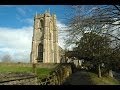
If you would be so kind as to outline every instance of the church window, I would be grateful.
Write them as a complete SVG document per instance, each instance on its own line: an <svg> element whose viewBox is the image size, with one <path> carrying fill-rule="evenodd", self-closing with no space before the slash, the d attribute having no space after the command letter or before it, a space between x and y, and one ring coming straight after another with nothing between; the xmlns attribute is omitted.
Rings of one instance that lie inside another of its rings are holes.
<svg viewBox="0 0 120 90"><path fill-rule="evenodd" d="M38 47L38 60L43 60L43 44L39 44Z"/></svg>
<svg viewBox="0 0 120 90"><path fill-rule="evenodd" d="M42 19L41 18L40 23L41 28L45 27L44 26L44 23Z"/></svg>
<svg viewBox="0 0 120 90"><path fill-rule="evenodd" d="M52 31L53 27L52 26L52 22L50 21L49 27L50 29L50 33Z"/></svg>

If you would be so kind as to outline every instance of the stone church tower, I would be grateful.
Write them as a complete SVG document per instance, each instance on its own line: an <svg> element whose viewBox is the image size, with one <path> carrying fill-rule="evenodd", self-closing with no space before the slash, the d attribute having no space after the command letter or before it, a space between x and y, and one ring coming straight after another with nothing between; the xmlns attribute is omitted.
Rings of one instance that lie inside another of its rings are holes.
<svg viewBox="0 0 120 90"><path fill-rule="evenodd" d="M58 30L56 24L56 15L50 15L50 13L51 12L47 11L43 14L36 14L36 16L34 18L34 27L32 41L32 47L31 54L30 59L31 57L31 63L37 63L41 62L46 63L60 63L59 57L59 53L58 38Z"/></svg>

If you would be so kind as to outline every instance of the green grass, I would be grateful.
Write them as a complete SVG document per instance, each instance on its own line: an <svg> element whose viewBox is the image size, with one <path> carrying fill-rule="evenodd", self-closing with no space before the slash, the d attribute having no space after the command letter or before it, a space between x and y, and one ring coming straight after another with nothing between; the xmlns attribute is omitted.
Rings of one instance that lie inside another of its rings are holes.
<svg viewBox="0 0 120 90"><path fill-rule="evenodd" d="M31 67L27 67L15 66L11 66L13 65L9 66L5 65L0 65L0 73L11 72L32 72L32 68Z"/></svg>
<svg viewBox="0 0 120 90"><path fill-rule="evenodd" d="M32 73L33 71L32 66L30 67L31 66L26 67L28 66L22 66L15 64L14 66L13 64L9 65L5 64L1 64L0 67L0 73L14 72L19 72ZM36 69L36 73L38 77L42 78L47 76L50 72L51 70L52 72L52 68L47 68L37 67Z"/></svg>
<svg viewBox="0 0 120 90"><path fill-rule="evenodd" d="M36 70L36 74L37 74L39 78L43 78L49 75L49 74L52 70L53 69L45 68L37 68Z"/></svg>
<svg viewBox="0 0 120 90"><path fill-rule="evenodd" d="M117 80L113 78L109 77L105 77L97 78L99 77L95 74L90 72L88 72L88 74L90 78L91 82L93 82L94 85L120 85L120 82Z"/></svg>

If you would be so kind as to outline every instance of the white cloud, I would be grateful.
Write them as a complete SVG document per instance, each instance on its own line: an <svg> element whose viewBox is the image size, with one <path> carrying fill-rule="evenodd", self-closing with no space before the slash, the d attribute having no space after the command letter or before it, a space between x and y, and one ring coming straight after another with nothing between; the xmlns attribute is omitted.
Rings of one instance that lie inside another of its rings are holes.
<svg viewBox="0 0 120 90"><path fill-rule="evenodd" d="M26 11L22 8L17 8L18 13L22 15L23 16L27 15L26 14Z"/></svg>
<svg viewBox="0 0 120 90"><path fill-rule="evenodd" d="M57 26L59 30L66 30L67 26L63 23L57 20Z"/></svg>
<svg viewBox="0 0 120 90"><path fill-rule="evenodd" d="M32 35L33 29L32 27L25 27L17 29L13 28L8 28L0 27L0 53L1 51L0 55L2 55L2 56L7 53L10 53L12 56L14 60L20 60L18 61L26 60L27 63L29 60L31 48Z"/></svg>
<svg viewBox="0 0 120 90"><path fill-rule="evenodd" d="M117 21L112 24L120 24L120 21Z"/></svg>
<svg viewBox="0 0 120 90"><path fill-rule="evenodd" d="M24 21L23 22L30 24L28 25L33 25L34 19L32 18L27 18L22 20Z"/></svg>
<svg viewBox="0 0 120 90"><path fill-rule="evenodd" d="M19 22L27 24L32 26L33 25L34 19L32 18L26 18L24 19L19 16L20 15L16 15L16 18Z"/></svg>
<svg viewBox="0 0 120 90"><path fill-rule="evenodd" d="M33 29L33 27L31 26L27 27L17 28L1 27L0 28L0 57L1 59L3 55L4 56L7 53L9 53L12 57L13 60L18 61L25 62L29 62L30 60L30 55L32 43ZM59 44L63 49L64 47L64 43L63 36L65 36L65 33L62 33L62 37L60 33L59 36L60 34L59 39ZM66 29L62 27L66 27L67 26L59 21L57 21L57 25L59 30L61 30L61 27L63 31L64 30Z"/></svg>
<svg viewBox="0 0 120 90"><path fill-rule="evenodd" d="M65 48L65 43L64 39L67 33L66 34L67 26L65 24L57 20L58 33L59 34L58 37L58 43L64 50Z"/></svg>

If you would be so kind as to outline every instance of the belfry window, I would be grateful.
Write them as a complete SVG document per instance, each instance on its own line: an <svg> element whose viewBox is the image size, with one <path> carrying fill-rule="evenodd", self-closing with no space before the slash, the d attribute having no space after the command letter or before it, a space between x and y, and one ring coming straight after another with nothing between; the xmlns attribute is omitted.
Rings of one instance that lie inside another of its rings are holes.
<svg viewBox="0 0 120 90"><path fill-rule="evenodd" d="M38 47L38 60L43 60L43 44L39 44Z"/></svg>
<svg viewBox="0 0 120 90"><path fill-rule="evenodd" d="M40 20L40 26L43 30L44 24L43 20Z"/></svg>
<svg viewBox="0 0 120 90"><path fill-rule="evenodd" d="M53 30L52 24L51 20L49 24L50 32Z"/></svg>

